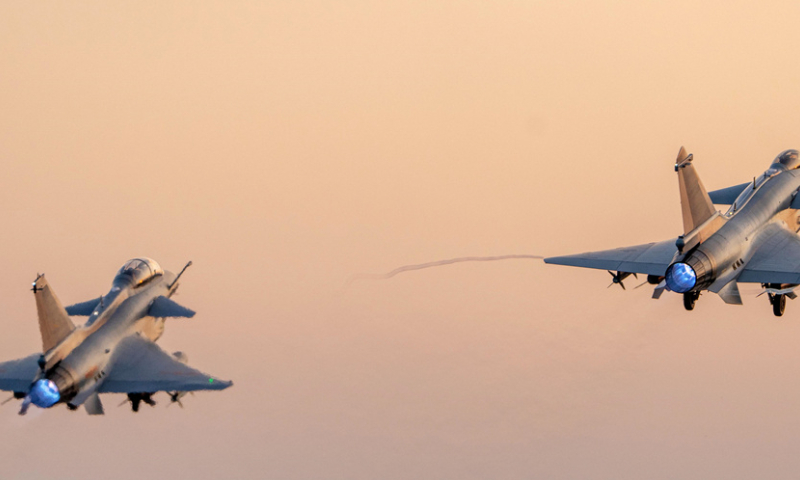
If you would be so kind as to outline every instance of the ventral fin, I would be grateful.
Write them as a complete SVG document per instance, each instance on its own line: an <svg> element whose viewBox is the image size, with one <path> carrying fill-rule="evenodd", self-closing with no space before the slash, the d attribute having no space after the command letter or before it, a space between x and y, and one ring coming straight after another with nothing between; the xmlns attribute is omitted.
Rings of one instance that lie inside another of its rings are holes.
<svg viewBox="0 0 800 480"><path fill-rule="evenodd" d="M89 415L104 415L104 409L98 394L94 393L88 397L84 404L86 411Z"/></svg>
<svg viewBox="0 0 800 480"><path fill-rule="evenodd" d="M738 284L736 280L732 280L719 291L718 294L726 304L743 305L740 294L738 287Z"/></svg>

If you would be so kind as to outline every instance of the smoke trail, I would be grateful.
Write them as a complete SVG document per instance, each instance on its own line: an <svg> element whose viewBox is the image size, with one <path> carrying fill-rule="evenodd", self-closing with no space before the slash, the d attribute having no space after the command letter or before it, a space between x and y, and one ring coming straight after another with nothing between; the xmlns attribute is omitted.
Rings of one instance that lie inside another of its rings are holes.
<svg viewBox="0 0 800 480"><path fill-rule="evenodd" d="M512 255L492 256L480 256L462 257L431 262L420 264L402 266L384 274L357 274L350 277L347 282L347 285L357 280L386 280L404 272L447 265L464 262L480 262L495 261L513 259L543 259L544 257L535 255L513 254Z"/></svg>

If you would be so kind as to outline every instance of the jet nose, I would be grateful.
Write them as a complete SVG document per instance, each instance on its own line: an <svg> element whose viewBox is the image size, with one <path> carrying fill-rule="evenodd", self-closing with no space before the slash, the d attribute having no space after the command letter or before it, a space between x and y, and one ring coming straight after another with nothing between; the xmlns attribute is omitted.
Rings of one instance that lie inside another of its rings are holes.
<svg viewBox="0 0 800 480"><path fill-rule="evenodd" d="M28 395L31 403L41 408L48 408L54 405L60 400L61 396L58 388L52 380L46 379L40 379L33 384Z"/></svg>

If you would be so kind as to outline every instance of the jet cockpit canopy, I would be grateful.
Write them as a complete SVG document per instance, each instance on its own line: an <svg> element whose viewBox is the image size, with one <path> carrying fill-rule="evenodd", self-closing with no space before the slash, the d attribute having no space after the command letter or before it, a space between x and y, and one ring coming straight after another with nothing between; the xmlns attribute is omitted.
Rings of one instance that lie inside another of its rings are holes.
<svg viewBox="0 0 800 480"><path fill-rule="evenodd" d="M782 152L777 156L773 162L773 166L781 165L787 170L791 170L800 167L800 156L797 150L791 149Z"/></svg>
<svg viewBox="0 0 800 480"><path fill-rule="evenodd" d="M133 280L133 286L139 285L158 275L163 275L163 270L155 260L145 257L141 257L130 260L123 265L116 275L115 280L124 276Z"/></svg>

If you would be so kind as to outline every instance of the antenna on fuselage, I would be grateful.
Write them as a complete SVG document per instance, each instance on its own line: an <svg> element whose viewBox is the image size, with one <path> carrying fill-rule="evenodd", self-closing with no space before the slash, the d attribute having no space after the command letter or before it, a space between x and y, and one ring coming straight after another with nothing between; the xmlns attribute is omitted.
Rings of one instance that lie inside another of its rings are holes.
<svg viewBox="0 0 800 480"><path fill-rule="evenodd" d="M173 281L167 288L171 290L181 276L185 271L186 269L192 265L192 261L189 261L183 268L176 277Z"/></svg>

